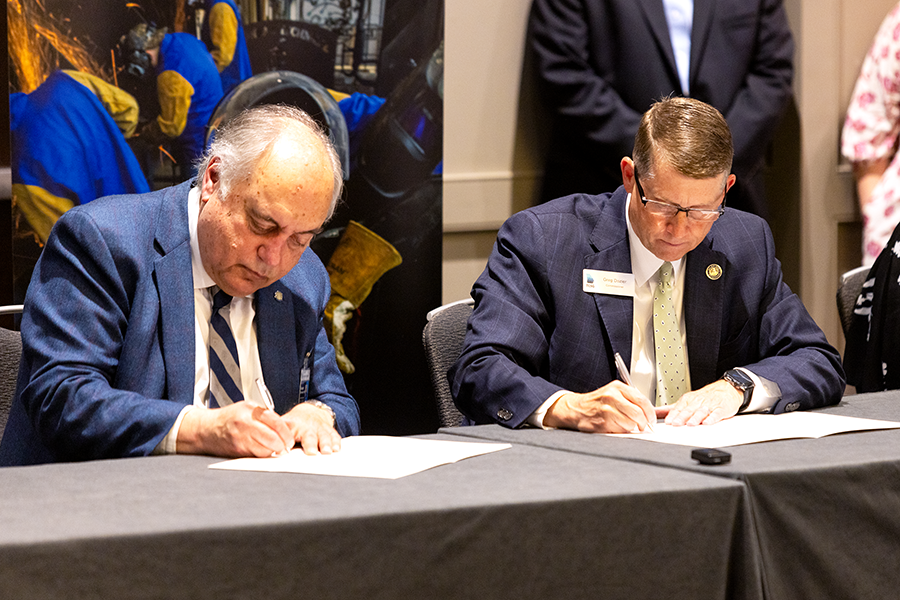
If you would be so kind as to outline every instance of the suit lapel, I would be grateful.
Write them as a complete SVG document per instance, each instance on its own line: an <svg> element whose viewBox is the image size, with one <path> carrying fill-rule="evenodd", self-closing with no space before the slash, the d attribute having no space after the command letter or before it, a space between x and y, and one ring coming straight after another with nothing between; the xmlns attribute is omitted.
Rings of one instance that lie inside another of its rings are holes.
<svg viewBox="0 0 900 600"><path fill-rule="evenodd" d="M160 254L154 265L154 281L159 295L162 348L166 372L166 383L169 399L189 404L193 401L195 352L194 304L190 241L188 228L187 197L190 188L187 183L171 189L170 194L175 198L167 197L161 204L161 213L155 238L157 249Z"/></svg>
<svg viewBox="0 0 900 600"><path fill-rule="evenodd" d="M673 50L662 0L635 0L642 10L652 33L664 58L670 76L675 85L675 89L681 89Z"/></svg>
<svg viewBox="0 0 900 600"><path fill-rule="evenodd" d="M694 0L694 9L691 36L691 48L689 81L691 89L693 89L696 75L700 70L700 61L704 53L710 30L715 10L715 0Z"/></svg>
<svg viewBox="0 0 900 600"><path fill-rule="evenodd" d="M709 236L701 244L687 255L683 303L687 333L687 343L692 389L697 389L711 382L717 377L716 368L718 361L722 322L724 294L724 280L727 261L723 253L712 250ZM713 265L717 265L721 269L719 278L715 275Z"/></svg>
<svg viewBox="0 0 900 600"><path fill-rule="evenodd" d="M584 263L586 269L591 269L627 273L632 272L627 230L624 216L626 192L620 187L607 204L591 235L591 244L595 251L585 256ZM619 352L628 365L631 361L633 317L633 297L597 293L593 295L598 310L601 326L605 329L611 344L613 352Z"/></svg>
<svg viewBox="0 0 900 600"><path fill-rule="evenodd" d="M256 311L257 342L264 379L273 396L277 413L283 414L296 405L299 397L299 376L300 370L292 295L282 283L278 281L266 288L259 290L256 295L257 306Z"/></svg>

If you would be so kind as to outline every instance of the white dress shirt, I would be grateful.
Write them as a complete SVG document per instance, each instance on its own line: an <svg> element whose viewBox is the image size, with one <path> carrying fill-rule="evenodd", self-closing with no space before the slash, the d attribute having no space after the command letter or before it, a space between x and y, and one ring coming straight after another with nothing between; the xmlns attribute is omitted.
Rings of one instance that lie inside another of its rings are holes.
<svg viewBox="0 0 900 600"><path fill-rule="evenodd" d="M691 40L693 13L693 0L663 0L664 8L676 65L683 94L687 96L690 92L689 87Z"/></svg>
<svg viewBox="0 0 900 600"><path fill-rule="evenodd" d="M630 371L633 385L653 403L656 393L655 346L652 321L653 295L658 281L658 270L664 261L657 257L644 246L633 229L628 213L628 207L631 201L630 193L625 202L625 216L629 240L631 264L634 277L632 352ZM744 368L739 368L753 380L755 384L750 403L744 412L762 411L772 407L781 395L777 384L756 375ZM685 320L683 308L683 298L685 275L684 257L672 262L675 279L675 288L673 292L673 300L681 331L685 363L689 365ZM544 429L543 421L547 411L567 390L560 390L547 399L526 421L530 424ZM691 389L689 369L685 376L687 389Z"/></svg>
<svg viewBox="0 0 900 600"><path fill-rule="evenodd" d="M186 406L181 412L172 428L156 448L156 453L165 454L176 453L176 439L183 418L187 411L197 407L208 408L209 388L209 352L208 343L209 322L212 312L212 298L209 287L216 285L203 266L199 248L197 226L200 210L200 190L198 185L191 189L188 199L188 208L194 300L195 346L195 380L193 405ZM264 407L266 403L260 397L255 385L256 378L263 378L256 337L254 294L240 298L236 297L220 311L231 327L237 345L241 374L241 386L244 397Z"/></svg>

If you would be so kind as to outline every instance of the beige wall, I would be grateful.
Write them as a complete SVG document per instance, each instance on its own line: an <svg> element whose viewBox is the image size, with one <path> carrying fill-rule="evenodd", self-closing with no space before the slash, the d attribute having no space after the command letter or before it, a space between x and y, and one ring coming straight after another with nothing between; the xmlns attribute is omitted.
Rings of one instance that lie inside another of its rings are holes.
<svg viewBox="0 0 900 600"><path fill-rule="evenodd" d="M486 262L497 228L507 216L530 205L540 174L543 123L539 119L531 77L523 62L526 23L530 0L455 0L446 3L446 24L443 301L464 298ZM774 211L773 227L787 282L797 291L832 343L843 346L835 304L835 292L839 274L859 262L859 221L849 169L839 161L839 130L856 74L877 27L896 0L784 0L797 43L795 91L797 100L779 131L768 178Z"/></svg>
<svg viewBox="0 0 900 600"><path fill-rule="evenodd" d="M540 151L534 124L527 121L536 115L529 90L521 93L526 20L531 0L452 0L445 3L444 172L443 201L444 236L443 297L445 303L468 296L471 285L483 269L499 226L512 213L530 206L541 166Z"/></svg>

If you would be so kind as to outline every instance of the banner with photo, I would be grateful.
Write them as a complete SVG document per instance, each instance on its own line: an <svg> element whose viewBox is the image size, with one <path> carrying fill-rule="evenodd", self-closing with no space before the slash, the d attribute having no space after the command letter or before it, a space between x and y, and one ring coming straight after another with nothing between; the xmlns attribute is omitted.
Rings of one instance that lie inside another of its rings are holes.
<svg viewBox="0 0 900 600"><path fill-rule="evenodd" d="M194 177L195 163L218 127L250 105L285 103L302 108L326 126L340 155L345 179L344 195L334 217L310 246L328 267L333 293L324 318L349 389L361 406L364 433L396 435L434 431L438 425L421 339L426 313L441 303L441 173L443 126L443 0L7 0L10 71L10 120L13 185L13 250L14 302L22 303L37 259L55 221L69 208L111 194L138 193L170 186Z"/></svg>

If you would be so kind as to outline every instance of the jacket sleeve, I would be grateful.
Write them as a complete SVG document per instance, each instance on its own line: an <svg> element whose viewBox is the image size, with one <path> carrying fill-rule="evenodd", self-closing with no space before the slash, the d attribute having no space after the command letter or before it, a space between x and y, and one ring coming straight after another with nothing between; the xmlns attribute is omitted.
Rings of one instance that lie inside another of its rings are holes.
<svg viewBox="0 0 900 600"><path fill-rule="evenodd" d="M160 129L165 135L171 138L176 138L183 133L187 124L189 111L194 93L194 88L182 75L175 71L167 70L159 74L157 81L157 89L160 108L160 113L157 119Z"/></svg>
<svg viewBox="0 0 900 600"><path fill-rule="evenodd" d="M93 92L112 118L125 138L129 138L135 133L139 120L139 107L136 100L132 95L117 87L108 83L93 75L78 71L65 70L64 72Z"/></svg>
<svg viewBox="0 0 900 600"><path fill-rule="evenodd" d="M763 220L754 219L758 229L753 238L758 241L747 246L763 258L765 271L761 292L742 285L741 297L728 298L731 313L740 313L745 297L755 296L758 308L755 312L757 321L750 328L757 338L745 340L755 360L734 362L726 349L745 345L744 341L723 344L721 348L719 372L739 366L745 367L753 373L777 383L781 391L781 397L772 408L773 414L800 409L809 409L839 403L844 391L845 377L839 353L827 340L797 295L793 293L783 281L780 265L775 256L775 248L771 233ZM744 271L753 268L751 263L746 263Z"/></svg>
<svg viewBox="0 0 900 600"><path fill-rule="evenodd" d="M208 16L209 21L211 44L210 52L220 73L232 63L237 43L238 27L237 17L232 9L228 4L221 2L213 6Z"/></svg>
<svg viewBox="0 0 900 600"><path fill-rule="evenodd" d="M325 307L331 295L328 272L315 254L307 250L292 274L300 278L293 281L295 292L299 297L295 302L295 317L298 322L296 343L301 353L299 357L301 370L306 357L304 348L312 348L308 357L310 373L309 388L305 398L300 399L318 400L328 405L335 412L335 427L342 437L359 435L361 430L360 413L356 401L348 392L336 360L334 347L327 336L323 321Z"/></svg>
<svg viewBox="0 0 900 600"><path fill-rule="evenodd" d="M589 45L590 39L583 0L534 0L529 20L529 42L533 51L538 76L545 96L559 117L569 122L570 127L576 127L591 141L613 149L618 157L630 155L641 114L627 106L610 84L599 75L590 61Z"/></svg>
<svg viewBox="0 0 900 600"><path fill-rule="evenodd" d="M159 383L159 398L151 398L132 391L115 388L120 359L125 343L134 294L123 282L122 272L134 268L133 262L113 251L100 229L88 215L77 207L60 218L43 251L28 291L22 322L23 355L20 375L19 396L37 434L58 460L65 461L148 455L171 428L184 404L162 399L164 385ZM144 357L147 369L159 368L152 356Z"/></svg>
<svg viewBox="0 0 900 600"><path fill-rule="evenodd" d="M476 282L473 289L475 307L469 323L461 356L449 373L452 393L459 410L475 423L498 423L511 427L519 427L547 399L562 388L549 382L538 374L546 373L549 360L549 341L554 323L547 304L546 267L541 257L544 242L540 224L536 217L526 212L515 215L503 225L486 269Z"/></svg>
<svg viewBox="0 0 900 600"><path fill-rule="evenodd" d="M751 61L747 68L743 84L727 109L722 109L733 135L735 162L738 168L750 169L758 163L772 139L774 130L792 94L793 67L793 40L782 0L763 0L758 14L757 36Z"/></svg>

